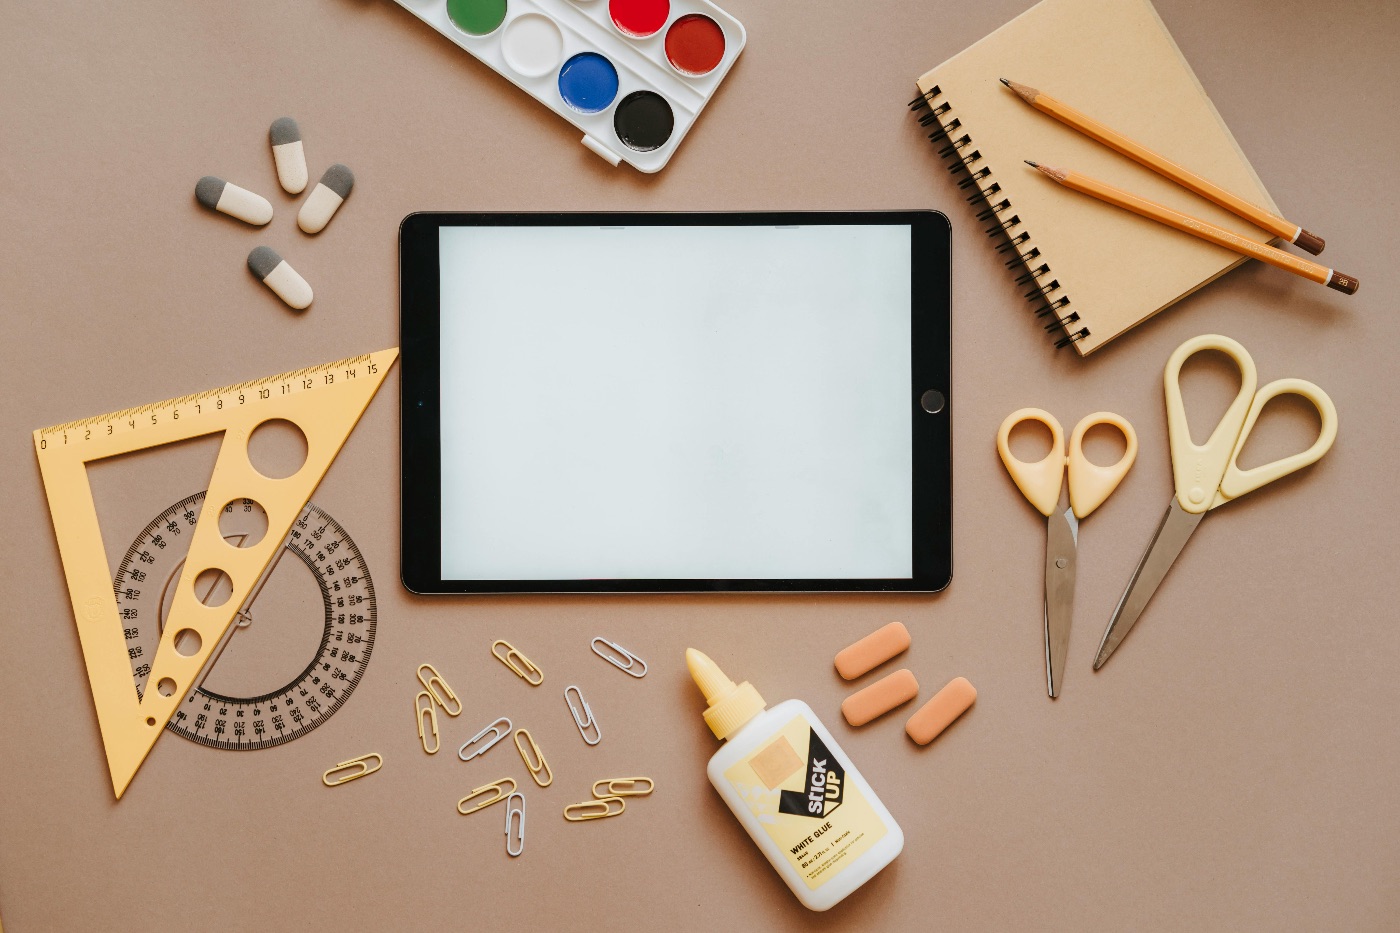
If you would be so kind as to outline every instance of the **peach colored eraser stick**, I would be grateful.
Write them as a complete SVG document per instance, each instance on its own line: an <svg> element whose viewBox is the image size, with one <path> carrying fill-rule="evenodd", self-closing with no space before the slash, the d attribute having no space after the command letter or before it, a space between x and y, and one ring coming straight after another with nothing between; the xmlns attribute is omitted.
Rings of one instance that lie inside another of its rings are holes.
<svg viewBox="0 0 1400 933"><path fill-rule="evenodd" d="M906 726L906 731L910 738L920 745L927 745L973 704L976 698L976 691L972 684L963 677L957 677L946 685L911 716Z"/></svg>
<svg viewBox="0 0 1400 933"><path fill-rule="evenodd" d="M896 707L915 698L918 692L918 682L909 669L901 669L848 697L842 704L842 714L851 726L860 726L892 710Z"/></svg>
<svg viewBox="0 0 1400 933"><path fill-rule="evenodd" d="M909 632L901 622L892 622L838 652L835 658L835 666L839 674L846 680L852 680L866 673L908 649L911 639Z"/></svg>

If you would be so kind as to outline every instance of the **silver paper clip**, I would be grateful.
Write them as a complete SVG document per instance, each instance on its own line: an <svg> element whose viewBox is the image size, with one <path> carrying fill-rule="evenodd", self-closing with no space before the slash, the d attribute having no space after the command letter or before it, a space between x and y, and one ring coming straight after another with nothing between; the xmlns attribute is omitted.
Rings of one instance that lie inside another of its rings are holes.
<svg viewBox="0 0 1400 933"><path fill-rule="evenodd" d="M575 685L570 685L564 692L565 698L581 736L586 743L591 746L597 745L601 739L601 733L600 728L593 716L591 709L582 694L580 688ZM571 691L576 695L582 707L582 711L576 706L570 696ZM590 728L593 732L590 739Z"/></svg>
<svg viewBox="0 0 1400 933"><path fill-rule="evenodd" d="M512 725L510 718L501 717L465 743L459 750L459 758L464 761L468 761L486 752L503 738L511 733Z"/></svg>
<svg viewBox="0 0 1400 933"><path fill-rule="evenodd" d="M616 643L600 637L594 637L590 644L591 650L597 655L609 663L632 676L639 679L645 676L647 669L646 663L639 657L633 654ZM600 643L616 655L600 649ZM641 669L636 669L639 664Z"/></svg>
<svg viewBox="0 0 1400 933"><path fill-rule="evenodd" d="M525 830L525 800L523 795L517 792L509 795L506 799L505 834L506 838L506 852L512 857L517 857L523 854ZM512 830L513 822L515 831L513 835Z"/></svg>

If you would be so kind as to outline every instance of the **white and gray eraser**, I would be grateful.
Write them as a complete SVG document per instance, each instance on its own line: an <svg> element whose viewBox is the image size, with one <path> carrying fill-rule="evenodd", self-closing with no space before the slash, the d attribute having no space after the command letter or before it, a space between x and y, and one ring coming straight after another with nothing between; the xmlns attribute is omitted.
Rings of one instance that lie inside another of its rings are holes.
<svg viewBox="0 0 1400 933"><path fill-rule="evenodd" d="M283 189L290 194L299 194L306 187L308 175L301 133L295 120L290 117L281 117L272 123L269 132L269 137L279 182Z"/></svg>
<svg viewBox="0 0 1400 933"><path fill-rule="evenodd" d="M250 252L247 261L250 271L289 306L296 310L302 310L309 306L313 299L313 292L307 281L289 265L277 252L266 246L258 246Z"/></svg>
<svg viewBox="0 0 1400 933"><path fill-rule="evenodd" d="M273 208L269 201L259 195L214 176L205 176L197 183L195 193L197 201L204 206L256 226L265 225L273 218Z"/></svg>
<svg viewBox="0 0 1400 933"><path fill-rule="evenodd" d="M304 203L298 214L298 224L303 231L309 234L319 233L329 222L352 189L354 182L353 173L345 165L337 163L329 167Z"/></svg>

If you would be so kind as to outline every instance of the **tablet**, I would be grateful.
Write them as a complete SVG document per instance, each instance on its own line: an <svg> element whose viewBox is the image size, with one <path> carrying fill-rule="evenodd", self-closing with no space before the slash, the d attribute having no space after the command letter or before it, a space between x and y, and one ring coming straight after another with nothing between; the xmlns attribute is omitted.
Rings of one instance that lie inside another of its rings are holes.
<svg viewBox="0 0 1400 933"><path fill-rule="evenodd" d="M937 591L951 579L950 235L942 213L921 212L745 213L412 214L401 223L402 580L417 593L764 591Z"/></svg>

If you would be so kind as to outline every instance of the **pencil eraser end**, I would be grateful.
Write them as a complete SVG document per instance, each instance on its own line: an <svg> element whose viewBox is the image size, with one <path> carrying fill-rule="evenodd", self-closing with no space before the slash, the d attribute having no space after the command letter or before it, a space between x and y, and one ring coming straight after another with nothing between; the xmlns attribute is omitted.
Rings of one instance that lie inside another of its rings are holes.
<svg viewBox="0 0 1400 933"><path fill-rule="evenodd" d="M1356 278L1333 269L1326 286L1350 295L1355 294L1359 287L1359 282Z"/></svg>
<svg viewBox="0 0 1400 933"><path fill-rule="evenodd" d="M842 704L841 710L844 717L851 726L861 726L889 712L898 706L915 698L918 692L918 682L909 669L901 669L848 697Z"/></svg>
<svg viewBox="0 0 1400 933"><path fill-rule="evenodd" d="M911 643L911 635L901 622L892 622L838 652L835 658L835 668L843 679L850 680L859 677L908 649Z"/></svg>
<svg viewBox="0 0 1400 933"><path fill-rule="evenodd" d="M928 745L975 702L976 691L972 684L963 677L957 677L942 688L910 718L906 725L906 732L912 740L921 745Z"/></svg>

